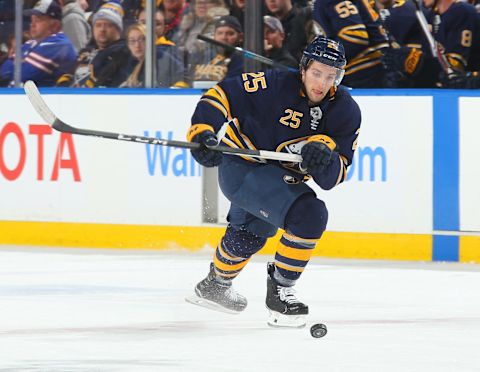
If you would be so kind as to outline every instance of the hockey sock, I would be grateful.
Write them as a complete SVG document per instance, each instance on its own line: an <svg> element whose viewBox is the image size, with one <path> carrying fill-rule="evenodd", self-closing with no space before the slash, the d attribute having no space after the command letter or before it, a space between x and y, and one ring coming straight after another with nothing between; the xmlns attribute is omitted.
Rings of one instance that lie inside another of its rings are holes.
<svg viewBox="0 0 480 372"><path fill-rule="evenodd" d="M293 286L303 271L310 259L317 242L320 239L306 239L295 236L285 232L282 236L278 244L275 256L275 263L276 269L273 275L275 280L282 286Z"/></svg>
<svg viewBox="0 0 480 372"><path fill-rule="evenodd" d="M217 248L215 252L213 262L217 280L221 282L228 282L232 280L236 277L249 261L250 257L246 258L236 256L230 253L229 252L225 245L225 239L222 239Z"/></svg>
<svg viewBox="0 0 480 372"><path fill-rule="evenodd" d="M214 263L215 272L219 281L229 282L235 278L245 266L252 255L260 250L266 244L266 239L258 236L245 229L236 227L229 225L226 230L225 234L222 239L215 252L213 263Z"/></svg>

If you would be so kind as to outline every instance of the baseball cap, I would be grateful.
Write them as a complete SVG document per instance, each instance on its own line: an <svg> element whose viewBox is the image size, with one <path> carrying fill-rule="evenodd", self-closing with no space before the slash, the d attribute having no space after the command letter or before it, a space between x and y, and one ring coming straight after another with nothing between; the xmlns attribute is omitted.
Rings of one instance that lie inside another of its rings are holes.
<svg viewBox="0 0 480 372"><path fill-rule="evenodd" d="M277 18L272 16L266 15L263 17L264 23L264 24L274 31L279 31L283 33L284 31L281 21Z"/></svg>
<svg viewBox="0 0 480 372"><path fill-rule="evenodd" d="M26 16L37 15L47 15L54 19L61 20L62 18L62 10L60 4L55 0L38 0L34 7L30 9L24 10L23 14Z"/></svg>
<svg viewBox="0 0 480 372"><path fill-rule="evenodd" d="M237 31L237 32L242 33L243 31L242 27L239 21L236 17L229 15L225 16L223 16L219 18L215 24L215 29L219 28L220 27L230 27Z"/></svg>

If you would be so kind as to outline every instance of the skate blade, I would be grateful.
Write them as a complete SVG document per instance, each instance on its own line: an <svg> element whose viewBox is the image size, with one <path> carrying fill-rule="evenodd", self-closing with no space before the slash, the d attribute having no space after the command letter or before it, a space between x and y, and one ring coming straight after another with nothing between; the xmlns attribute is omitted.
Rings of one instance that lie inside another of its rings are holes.
<svg viewBox="0 0 480 372"><path fill-rule="evenodd" d="M283 314L273 311L269 310L269 317L267 323L269 326L277 328L302 328L306 326L306 315L287 315Z"/></svg>
<svg viewBox="0 0 480 372"><path fill-rule="evenodd" d="M230 314L239 314L240 312L226 308L212 301L194 295L185 298L186 302L202 307L212 310Z"/></svg>

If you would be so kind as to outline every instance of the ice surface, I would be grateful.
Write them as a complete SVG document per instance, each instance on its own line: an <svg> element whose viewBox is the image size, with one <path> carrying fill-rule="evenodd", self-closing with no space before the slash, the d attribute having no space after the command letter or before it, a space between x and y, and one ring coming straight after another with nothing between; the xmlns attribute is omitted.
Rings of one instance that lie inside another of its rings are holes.
<svg viewBox="0 0 480 372"><path fill-rule="evenodd" d="M190 294L195 284L207 274L211 253L181 253L4 247L0 251L0 371L305 371L480 371L480 267L475 265L434 263L400 263L313 259L297 285L298 297L310 306L309 322L305 329L274 329L266 326L267 312L264 305L266 286L266 256L255 257L235 281L235 288L249 299L249 305L243 314L236 315L214 312L186 303L183 298ZM309 326L319 322L327 324L328 335L314 340L309 333Z"/></svg>

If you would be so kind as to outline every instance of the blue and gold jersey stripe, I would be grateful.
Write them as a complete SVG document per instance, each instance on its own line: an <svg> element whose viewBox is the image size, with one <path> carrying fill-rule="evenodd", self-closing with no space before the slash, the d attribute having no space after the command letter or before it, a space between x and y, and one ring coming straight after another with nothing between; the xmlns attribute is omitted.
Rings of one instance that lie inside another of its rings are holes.
<svg viewBox="0 0 480 372"><path fill-rule="evenodd" d="M367 69L375 66L381 64L381 60L382 54L380 50L388 46L386 43L382 43L372 48L368 48L365 52L361 53L354 58L350 60L350 61L345 68L345 75L350 75L359 71Z"/></svg>
<svg viewBox="0 0 480 372"><path fill-rule="evenodd" d="M231 115L230 106L228 99L224 91L217 85L210 89L202 96L201 100L208 103L219 110L227 121L232 119Z"/></svg>
<svg viewBox="0 0 480 372"><path fill-rule="evenodd" d="M233 148L239 148L257 150L253 143L248 136L242 133L238 119L235 118L228 123L226 130L225 135L222 139L222 142L229 146ZM257 162L264 162L261 160L249 157L245 157L241 156L246 160Z"/></svg>
<svg viewBox="0 0 480 372"><path fill-rule="evenodd" d="M362 24L353 25L344 27L338 32L338 36L342 39L349 42L360 45L369 45L369 38L368 33L366 27Z"/></svg>

